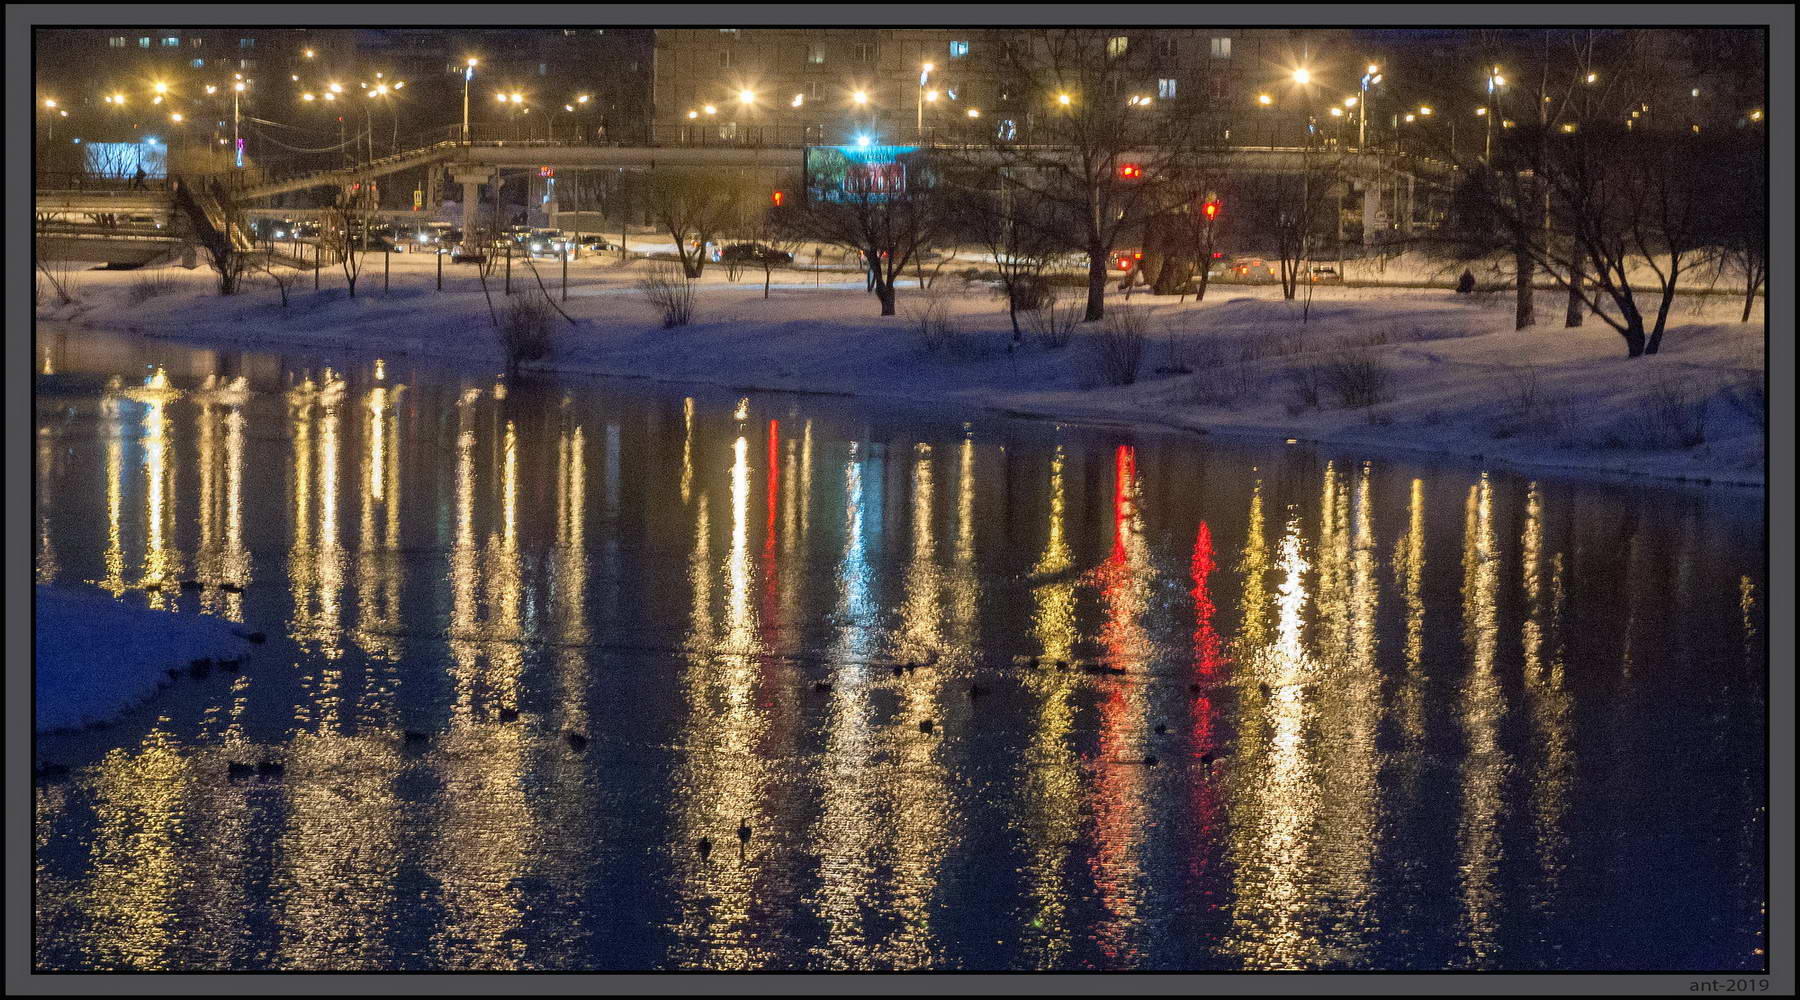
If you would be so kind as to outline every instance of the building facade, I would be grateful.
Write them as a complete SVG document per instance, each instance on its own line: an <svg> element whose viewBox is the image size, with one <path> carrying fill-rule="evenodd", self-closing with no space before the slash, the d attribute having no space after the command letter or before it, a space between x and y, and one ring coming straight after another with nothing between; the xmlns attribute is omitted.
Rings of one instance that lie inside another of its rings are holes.
<svg viewBox="0 0 1800 1000"><path fill-rule="evenodd" d="M656 31L654 121L658 141L845 141L864 134L876 141L901 141L917 135L984 138L1027 127L1030 117L1050 110L1051 94L1034 94L1009 68L1007 47L1033 44L1029 31L955 28L859 29L758 28L754 29L673 29ZM1165 112L1194 115L1206 133L1226 142L1296 141L1312 120L1316 131L1331 125L1324 105L1354 94L1365 60L1347 31L1335 29L1250 29L1235 28L1119 29L1117 34L1096 33L1093 42L1113 53L1134 52L1129 79L1112 80L1118 101L1138 99ZM1306 70L1304 84L1295 83L1296 70Z"/></svg>

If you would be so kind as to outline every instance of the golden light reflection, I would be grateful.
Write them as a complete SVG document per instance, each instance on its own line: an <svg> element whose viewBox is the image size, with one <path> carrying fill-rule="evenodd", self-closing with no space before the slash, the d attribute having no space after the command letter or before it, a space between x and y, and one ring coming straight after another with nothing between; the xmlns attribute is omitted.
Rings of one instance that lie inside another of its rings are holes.
<svg viewBox="0 0 1800 1000"><path fill-rule="evenodd" d="M168 968L179 959L173 952L178 940L177 906L187 871L180 850L183 802L192 792L192 775L173 739L159 724L148 732L137 747L112 749L94 768L93 803L95 828L85 910L94 926L91 941L93 967L104 969L155 971Z"/></svg>
<svg viewBox="0 0 1800 1000"><path fill-rule="evenodd" d="M1462 961L1472 968L1489 968L1498 943L1498 891L1496 884L1501 858L1499 815L1507 756L1498 743L1499 725L1506 706L1495 670L1498 624L1499 556L1493 523L1493 490L1485 473L1468 492L1465 511L1463 601L1464 644L1469 654L1468 674L1462 688L1462 725L1466 745L1460 791L1461 807L1458 827L1461 945L1468 950Z"/></svg>
<svg viewBox="0 0 1800 1000"><path fill-rule="evenodd" d="M173 594L182 572L182 557L174 542L176 518L175 450L167 407L182 394L170 388L166 374L159 367L136 397L145 404L142 426L143 465L145 480L145 551L140 584L149 592L148 605L153 608L172 608L175 601Z"/></svg>
<svg viewBox="0 0 1800 1000"><path fill-rule="evenodd" d="M686 396L683 401L683 416L684 428L682 466L680 485L681 498L684 504L690 502L693 476L692 452L693 438L694 399Z"/></svg>
<svg viewBox="0 0 1800 1000"><path fill-rule="evenodd" d="M750 539L751 467L748 437L740 433L733 442L729 494L731 514L730 537L724 568L725 605L722 626L716 632L711 609L714 599L706 493L700 495L695 547L689 575L694 588L694 610L681 684L687 715L682 730L683 751L676 782L681 797L677 863L680 873L681 918L675 963L682 967L759 968L776 960L770 945L758 941L751 908L757 901L755 860L772 836L761 817L772 765L762 750L769 734L768 714L758 700L760 649L756 610L751 591L753 566ZM765 826L761 840L753 837L743 858L734 858L727 847L740 823ZM717 856L702 857L694 847L703 837L720 845Z"/></svg>
<svg viewBox="0 0 1800 1000"><path fill-rule="evenodd" d="M1521 535L1521 583L1525 601L1522 629L1524 687L1533 735L1533 770L1529 794L1541 886L1530 895L1533 907L1541 912L1552 910L1563 897L1563 879L1568 857L1566 818L1575 781L1572 745L1573 700L1564 683L1563 657L1557 643L1566 596L1560 551L1552 557L1548 595L1542 581L1544 548L1542 497L1535 481L1528 488L1525 523Z"/></svg>
<svg viewBox="0 0 1800 1000"><path fill-rule="evenodd" d="M1402 729L1415 744L1424 737L1424 682L1423 659L1424 606L1422 588L1425 548L1423 481L1415 477L1410 488L1408 531L1404 537L1396 540L1393 561L1405 605L1405 677L1400 689L1398 714Z"/></svg>
<svg viewBox="0 0 1800 1000"><path fill-rule="evenodd" d="M401 505L400 486L400 446L397 405L403 386L374 385L368 391L363 411L362 439L367 443L359 492L361 499L356 567L357 585L357 621L353 636L358 645L375 659L396 663L403 655L401 595L404 567L399 551Z"/></svg>
<svg viewBox="0 0 1800 1000"><path fill-rule="evenodd" d="M1225 948L1249 970L1319 968L1327 963L1324 945L1315 927L1319 904L1312 852L1313 831L1320 812L1319 764L1306 735L1316 713L1305 689L1314 665L1300 641L1307 596L1303 581L1310 566L1302 551L1300 519L1291 512L1273 567L1283 576L1275 594L1277 617L1274 642L1246 650L1244 681L1257 681L1259 688L1244 689L1245 717L1232 767L1242 783L1234 789L1230 852L1232 869L1243 874L1236 881L1237 902Z"/></svg>
<svg viewBox="0 0 1800 1000"><path fill-rule="evenodd" d="M877 964L881 943L867 924L867 901L878 894L881 883L876 851L881 839L879 788L890 779L873 761L878 747L870 695L878 681L869 661L878 636L875 605L870 592L871 571L867 558L865 474L862 442L851 442L844 472L845 543L839 561L835 619L839 630L830 652L833 673L824 723L826 744L815 774L822 800L820 814L808 836L808 853L821 859L817 892L808 902L826 925L829 945L815 952L814 961L827 968L871 968ZM927 735L905 730L894 739L931 739ZM803 471L810 437L803 436Z"/></svg>
<svg viewBox="0 0 1800 1000"><path fill-rule="evenodd" d="M1059 968L1070 949L1074 932L1068 914L1070 900L1064 871L1080 830L1081 771L1071 741L1074 719L1073 693L1080 682L1068 671L1047 668L1028 672L1025 680L1036 714L1026 755L1026 779L1019 798L1019 822L1029 855L1029 890L1033 912L1026 941L1032 968ZM1060 443L1051 458L1049 508L1045 547L1032 571L1042 581L1033 588L1033 633L1046 664L1070 660L1077 637L1072 553L1067 538L1066 456Z"/></svg>
<svg viewBox="0 0 1800 1000"><path fill-rule="evenodd" d="M339 470L341 463L341 409L348 386L328 367L317 384L307 377L287 393L294 448L294 526L289 558L289 572L294 605L291 631L296 643L319 652L325 660L318 679L317 706L330 715L341 705L338 689L343 669L332 662L342 656L342 591L345 584L345 551L340 538Z"/></svg>
<svg viewBox="0 0 1800 1000"><path fill-rule="evenodd" d="M476 524L476 410L483 393L472 388L464 392L459 410L453 543L450 555L452 675L455 693L448 726L431 758L440 782L440 836L431 843L424 867L441 885L442 920L430 943L435 963L450 967L499 970L518 968L525 962L525 941L517 932L527 903L519 883L547 847L540 815L531 809L525 779L535 727L508 715L519 712L525 650L535 631L526 621L516 518L519 484L519 443L516 425L510 418L494 428L495 493L489 507L497 523L478 547Z"/></svg>

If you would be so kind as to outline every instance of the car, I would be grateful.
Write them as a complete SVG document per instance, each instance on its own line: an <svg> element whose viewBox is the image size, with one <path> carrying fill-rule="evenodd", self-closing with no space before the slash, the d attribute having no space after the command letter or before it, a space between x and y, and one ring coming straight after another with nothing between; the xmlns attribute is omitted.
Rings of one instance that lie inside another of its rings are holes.
<svg viewBox="0 0 1800 1000"><path fill-rule="evenodd" d="M579 243L582 250L595 253L618 250L618 246L601 237L596 236L582 237Z"/></svg>
<svg viewBox="0 0 1800 1000"><path fill-rule="evenodd" d="M1144 256L1144 252L1140 250L1114 251L1110 259L1111 270L1123 272L1131 271L1140 266Z"/></svg>
<svg viewBox="0 0 1800 1000"><path fill-rule="evenodd" d="M1308 280L1312 283L1336 283L1340 285L1344 279L1334 267L1316 266L1308 270Z"/></svg>
<svg viewBox="0 0 1800 1000"><path fill-rule="evenodd" d="M794 260L792 253L781 251L760 243L738 243L729 245L723 248L720 255L721 260L727 261L782 265L791 264Z"/></svg>

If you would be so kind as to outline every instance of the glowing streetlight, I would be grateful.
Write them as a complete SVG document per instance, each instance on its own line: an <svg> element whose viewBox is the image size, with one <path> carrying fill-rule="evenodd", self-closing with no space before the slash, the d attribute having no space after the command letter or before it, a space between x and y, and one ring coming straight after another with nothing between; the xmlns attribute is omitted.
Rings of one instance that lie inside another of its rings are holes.
<svg viewBox="0 0 1800 1000"><path fill-rule="evenodd" d="M1428 106L1422 106L1418 109L1418 113L1423 116L1429 116L1433 114L1433 109Z"/></svg>
<svg viewBox="0 0 1800 1000"><path fill-rule="evenodd" d="M1596 83L1598 79L1598 74L1591 72L1585 75L1585 82L1590 85Z"/></svg>
<svg viewBox="0 0 1800 1000"><path fill-rule="evenodd" d="M463 142L468 142L470 137L469 126L469 91L475 69L478 64L478 59L470 56L466 61L464 71L463 120L461 137Z"/></svg>
<svg viewBox="0 0 1800 1000"><path fill-rule="evenodd" d="M52 99L46 99L44 102L45 107L48 108L53 109L57 107L57 102Z"/></svg>
<svg viewBox="0 0 1800 1000"><path fill-rule="evenodd" d="M1292 79L1296 84L1305 85L1311 82L1310 70L1303 68L1297 68L1292 75Z"/></svg>
<svg viewBox="0 0 1800 1000"><path fill-rule="evenodd" d="M1272 105L1273 99L1271 95L1267 94L1259 94L1256 101L1261 105L1266 106Z"/></svg>
<svg viewBox="0 0 1800 1000"><path fill-rule="evenodd" d="M184 120L184 116L179 112L175 112L170 115L171 121L178 124Z"/></svg>
<svg viewBox="0 0 1800 1000"><path fill-rule="evenodd" d="M979 109L971 107L967 111L967 116L972 119L980 118L981 113Z"/></svg>
<svg viewBox="0 0 1800 1000"><path fill-rule="evenodd" d="M859 106L868 104L868 94L864 91L859 90L853 93L852 98L853 102Z"/></svg>
<svg viewBox="0 0 1800 1000"><path fill-rule="evenodd" d="M691 109L687 114L688 119L696 119L700 113Z"/></svg>
<svg viewBox="0 0 1800 1000"><path fill-rule="evenodd" d="M314 94L310 92L306 92L302 94L302 100L308 102L312 102L316 99Z"/></svg>
<svg viewBox="0 0 1800 1000"><path fill-rule="evenodd" d="M166 83L160 81L153 84L153 91L159 95L168 93L168 87Z"/></svg>
<svg viewBox="0 0 1800 1000"><path fill-rule="evenodd" d="M804 95L796 93L790 103L790 107L799 108L804 105Z"/></svg>
<svg viewBox="0 0 1800 1000"><path fill-rule="evenodd" d="M308 59L314 58L315 54L314 50L310 49L304 50L304 57Z"/></svg>
<svg viewBox="0 0 1800 1000"><path fill-rule="evenodd" d="M755 99L754 93L747 89L739 91L738 99L741 104L750 105L754 103Z"/></svg>
<svg viewBox="0 0 1800 1000"><path fill-rule="evenodd" d="M704 106L703 110L706 115L713 115L717 113L717 107L709 104Z"/></svg>
<svg viewBox="0 0 1800 1000"><path fill-rule="evenodd" d="M1057 95L1057 103L1063 106L1067 106L1071 105L1072 99L1069 94L1064 93Z"/></svg>

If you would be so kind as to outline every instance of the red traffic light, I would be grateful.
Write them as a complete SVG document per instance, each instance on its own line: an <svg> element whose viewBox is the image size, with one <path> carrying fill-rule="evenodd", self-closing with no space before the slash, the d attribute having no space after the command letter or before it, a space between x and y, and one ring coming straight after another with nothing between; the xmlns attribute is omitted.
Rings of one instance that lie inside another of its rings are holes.
<svg viewBox="0 0 1800 1000"><path fill-rule="evenodd" d="M1140 165L1129 163L1119 165L1119 175L1121 179L1141 179L1142 175L1142 171Z"/></svg>
<svg viewBox="0 0 1800 1000"><path fill-rule="evenodd" d="M1221 207L1219 201L1209 201L1204 204L1203 209L1203 213L1208 221L1216 220Z"/></svg>
<svg viewBox="0 0 1800 1000"><path fill-rule="evenodd" d="M777 190L772 192L772 203L775 207L779 207L783 205L784 197L784 192Z"/></svg>

